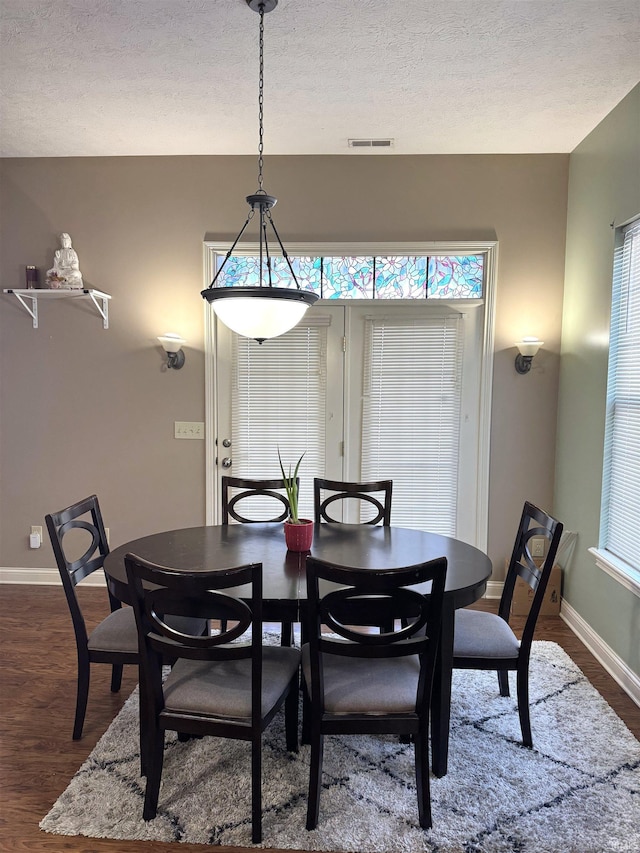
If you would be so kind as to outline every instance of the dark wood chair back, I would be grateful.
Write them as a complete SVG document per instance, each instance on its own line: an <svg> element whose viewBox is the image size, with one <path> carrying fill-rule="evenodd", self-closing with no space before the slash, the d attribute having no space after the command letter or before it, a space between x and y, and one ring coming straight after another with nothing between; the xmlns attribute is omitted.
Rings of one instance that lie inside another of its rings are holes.
<svg viewBox="0 0 640 853"><path fill-rule="evenodd" d="M76 584L97 570L102 569L105 556L110 552L97 495L92 495L60 511L45 515L45 519L56 561L67 598L71 606L80 614L75 592ZM73 530L83 530L84 552L73 558L68 558L63 540ZM115 609L122 604L113 598L111 610Z"/></svg>
<svg viewBox="0 0 640 853"><path fill-rule="evenodd" d="M316 525L322 521L338 523L339 519L331 516L329 508L333 504L339 501L350 500L357 500L363 504L372 506L375 514L363 523L378 524L381 520L384 526L389 526L391 520L392 480L386 480L367 482L350 482L334 480L323 478L314 478L314 508ZM324 492L332 493L324 497Z"/></svg>
<svg viewBox="0 0 640 853"><path fill-rule="evenodd" d="M241 523L274 522L283 521L289 516L290 508L285 489L285 484L283 478L265 479L256 479L222 476L222 523L228 525L230 518ZM256 496L264 498L282 505L282 510L278 509L276 515L249 518L241 513L237 507L240 502ZM299 487L299 478L296 479Z"/></svg>
<svg viewBox="0 0 640 853"><path fill-rule="evenodd" d="M432 678L440 628L447 562L445 557L401 569L383 570L364 570L335 565L309 556L306 560L309 644L314 695L322 697L323 654L362 658L394 658L420 654L424 674L416 704L422 704L424 690ZM430 595L426 596L408 587L432 582ZM379 634L372 631L381 623L391 626L389 630ZM323 626L333 635L328 635Z"/></svg>
<svg viewBox="0 0 640 853"><path fill-rule="evenodd" d="M155 689L162 679L162 663L164 658L199 660L230 660L253 659L251 684L259 711L260 703L262 650L262 563L255 563L219 571L199 572L183 572L156 565L132 554L126 554L125 562L138 628L142 664ZM218 619L221 614L230 626L214 634L191 634L185 629L176 629L174 617L187 617L184 622L187 626L191 619L200 620ZM245 600L226 594L222 590L247 586ZM253 632L251 642L229 645L249 629Z"/></svg>
<svg viewBox="0 0 640 853"><path fill-rule="evenodd" d="M499 615L508 622L517 578L521 578L534 592L533 598L522 635L521 646L523 650L530 649L536 625L563 531L563 524L530 502L525 502L504 584L499 607ZM545 539L545 556L541 566L536 565L531 552L531 539L539 537Z"/></svg>

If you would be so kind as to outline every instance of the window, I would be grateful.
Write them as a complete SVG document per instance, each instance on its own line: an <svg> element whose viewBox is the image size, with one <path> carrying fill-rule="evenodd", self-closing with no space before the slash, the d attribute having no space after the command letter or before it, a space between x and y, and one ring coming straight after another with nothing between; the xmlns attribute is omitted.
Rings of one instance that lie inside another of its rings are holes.
<svg viewBox="0 0 640 853"><path fill-rule="evenodd" d="M459 314L412 320L368 318L365 345L362 444L362 480L394 479L392 522L453 537L457 531L459 446L462 381L463 317Z"/></svg>
<svg viewBox="0 0 640 853"><path fill-rule="evenodd" d="M482 299L486 257L481 254L459 255L425 255L411 256L290 256L289 260L301 287L315 292L323 299ZM229 257L216 283L221 287L238 285L239 281L248 286L258 286L260 282L260 259L250 255L238 255ZM296 288L284 257L274 256L271 260L270 280L273 286ZM263 269L263 281L269 281L269 274ZM225 259L219 256L218 269Z"/></svg>
<svg viewBox="0 0 640 853"><path fill-rule="evenodd" d="M596 553L598 565L640 596L640 552L638 548L638 531L640 527L640 219L622 229L622 242L615 251L607 399L600 546Z"/></svg>

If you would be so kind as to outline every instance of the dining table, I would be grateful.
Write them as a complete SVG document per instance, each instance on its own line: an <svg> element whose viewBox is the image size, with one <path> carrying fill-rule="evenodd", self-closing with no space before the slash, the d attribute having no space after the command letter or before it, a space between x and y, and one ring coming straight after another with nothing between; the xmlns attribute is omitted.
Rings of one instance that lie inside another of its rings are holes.
<svg viewBox="0 0 640 853"><path fill-rule="evenodd" d="M125 555L130 553L157 564L179 571L194 572L228 568L256 562L263 563L263 618L265 622L304 623L306 616L306 558L309 554L328 562L360 569L388 569L399 568L441 557L447 557L447 573L438 656L432 696L431 717L432 770L439 778L447 773L454 640L455 610L470 605L483 595L492 570L491 560L480 549L453 537L409 528L363 524L324 523L316 525L310 552L288 551L285 544L283 526L280 522L210 525L160 532L125 543L111 551L105 558L104 569L109 590L122 602L131 603L124 561ZM428 595L430 583L422 590Z"/></svg>

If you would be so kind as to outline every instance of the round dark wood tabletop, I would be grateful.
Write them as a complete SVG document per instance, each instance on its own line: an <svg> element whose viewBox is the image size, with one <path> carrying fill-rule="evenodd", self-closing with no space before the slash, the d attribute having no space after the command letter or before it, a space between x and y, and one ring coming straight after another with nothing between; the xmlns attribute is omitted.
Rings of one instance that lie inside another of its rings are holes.
<svg viewBox="0 0 640 853"><path fill-rule="evenodd" d="M158 533L129 542L113 550L106 558L104 567L110 587L116 596L125 602L129 600L124 563L125 554L131 553L160 565L187 571L208 571L215 568L227 568L260 561L263 566L263 594L266 618L272 618L268 611L286 611L290 615L306 597L305 555L286 550L282 523L256 523L195 527ZM402 567L444 556L448 559L446 594L454 608L465 606L482 596L491 573L491 561L480 549L453 538L408 528L324 523L316 526L311 552L317 558L356 568L391 568Z"/></svg>

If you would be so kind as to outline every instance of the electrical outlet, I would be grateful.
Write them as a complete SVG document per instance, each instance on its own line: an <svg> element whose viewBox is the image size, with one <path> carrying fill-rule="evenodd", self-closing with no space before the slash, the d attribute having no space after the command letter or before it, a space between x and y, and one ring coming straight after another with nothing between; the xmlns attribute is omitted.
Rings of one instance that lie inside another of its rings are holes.
<svg viewBox="0 0 640 853"><path fill-rule="evenodd" d="M110 531L108 527L105 527L105 533L107 544L111 543L110 542Z"/></svg>
<svg viewBox="0 0 640 853"><path fill-rule="evenodd" d="M176 421L174 424L174 437L177 439L204 439L204 422L180 422Z"/></svg>
<svg viewBox="0 0 640 853"><path fill-rule="evenodd" d="M29 541L29 545L31 549L36 549L41 547L42 539L42 526L31 526L30 531Z"/></svg>
<svg viewBox="0 0 640 853"><path fill-rule="evenodd" d="M535 558L538 557L544 557L544 551L545 541L544 537L532 537L531 542L531 556Z"/></svg>

